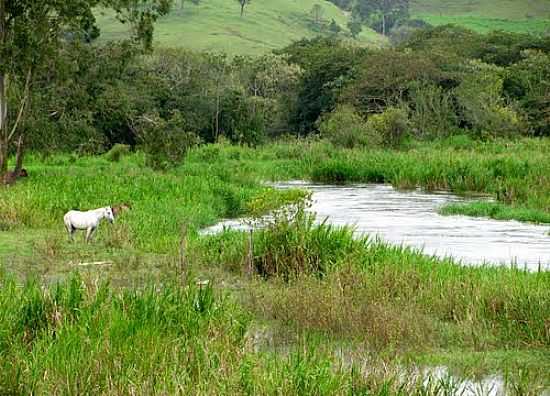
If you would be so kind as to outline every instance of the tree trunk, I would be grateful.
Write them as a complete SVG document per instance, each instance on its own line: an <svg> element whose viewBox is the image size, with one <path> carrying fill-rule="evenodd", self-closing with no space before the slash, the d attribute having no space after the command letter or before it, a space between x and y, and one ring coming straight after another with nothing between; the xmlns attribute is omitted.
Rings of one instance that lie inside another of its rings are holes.
<svg viewBox="0 0 550 396"><path fill-rule="evenodd" d="M221 93L217 92L216 105L215 124L215 141L217 142L219 135L219 124L220 104L220 94Z"/></svg>
<svg viewBox="0 0 550 396"><path fill-rule="evenodd" d="M3 176L7 172L8 158L8 135L9 133L7 121L7 77L4 71L0 71L0 176ZM6 34L6 27L5 23L6 21L5 0L0 0L0 48L4 49Z"/></svg>
<svg viewBox="0 0 550 396"><path fill-rule="evenodd" d="M8 136L9 132L7 122L7 99L5 81L5 74L0 74L0 176L4 175L7 171L8 161Z"/></svg>
<svg viewBox="0 0 550 396"><path fill-rule="evenodd" d="M385 15L383 12L382 17L382 35L385 36L386 36L386 24Z"/></svg>
<svg viewBox="0 0 550 396"><path fill-rule="evenodd" d="M24 145L24 141L23 134L19 134L18 141L17 140L16 158L15 162L14 173L16 177L20 175L20 173L23 168Z"/></svg>
<svg viewBox="0 0 550 396"><path fill-rule="evenodd" d="M245 4L246 4L244 0L241 0L240 3L241 7L240 16L243 17Z"/></svg>

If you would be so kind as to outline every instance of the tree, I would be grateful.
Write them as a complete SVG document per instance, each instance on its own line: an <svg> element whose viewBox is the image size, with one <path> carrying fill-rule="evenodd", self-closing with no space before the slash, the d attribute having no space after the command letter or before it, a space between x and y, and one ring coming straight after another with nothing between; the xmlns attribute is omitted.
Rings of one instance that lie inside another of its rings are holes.
<svg viewBox="0 0 550 396"><path fill-rule="evenodd" d="M0 175L4 176L7 171L8 156L11 143L16 142L18 147L15 174L19 172L22 162L24 136L20 126L29 103L30 93L34 76L40 72L40 68L54 55L56 48L64 32L70 31L77 35L89 30L93 24L94 18L91 9L97 2L93 0L85 1L63 1L47 0L36 2L31 0L17 1L0 0ZM17 102L12 110L11 107L14 101Z"/></svg>
<svg viewBox="0 0 550 396"><path fill-rule="evenodd" d="M313 19L314 23L318 25L321 23L323 15L324 15L324 11L323 7L319 4L315 4L310 11L310 14Z"/></svg>
<svg viewBox="0 0 550 396"><path fill-rule="evenodd" d="M330 24L329 25L329 31L333 33L333 34L337 34L341 32L342 28L338 25L334 19L332 19Z"/></svg>
<svg viewBox="0 0 550 396"><path fill-rule="evenodd" d="M53 64L59 55L62 47L68 42L87 41L91 32L96 31L93 8L99 6L111 6L116 12L120 19L135 24L135 37L144 43L145 48L150 48L152 40L152 25L158 16L167 11L166 6L171 4L171 0L155 0L151 1L139 0L43 0L39 1L29 0L0 0L0 177L6 175L8 166L8 156L13 143L17 145L15 175L20 171L24 152L23 147L25 140L25 128L21 128L30 104L36 78Z"/></svg>
<svg viewBox="0 0 550 396"><path fill-rule="evenodd" d="M400 20L409 18L409 0L358 0L355 4L353 11L354 17L366 21L369 25L382 34L385 35Z"/></svg>
<svg viewBox="0 0 550 396"><path fill-rule="evenodd" d="M309 40L305 39L298 41L283 49L282 53L288 55L289 62L297 64L304 70L299 82L295 104L290 112L290 125L301 134L307 134L315 129L315 123L322 113L333 111L341 91L354 77L360 70L357 66L362 63L369 51L365 49L347 45L332 37L320 37Z"/></svg>
<svg viewBox="0 0 550 396"><path fill-rule="evenodd" d="M172 7L174 0L100 0L113 8L117 13L117 19L122 23L129 23L134 39L143 44L145 50L151 50L153 37L154 24L159 17L168 14Z"/></svg>
<svg viewBox="0 0 550 396"><path fill-rule="evenodd" d="M353 4L353 0L329 0L330 2L334 4L338 7L343 10L349 11L351 8Z"/></svg>
<svg viewBox="0 0 550 396"><path fill-rule="evenodd" d="M236 0L239 2L240 6L240 16L242 17L244 14L244 10L245 6L249 5L251 1L252 0Z"/></svg>
<svg viewBox="0 0 550 396"><path fill-rule="evenodd" d="M353 19L349 21L347 25L353 38L356 39L362 30L362 26L363 24L360 20L354 19Z"/></svg>

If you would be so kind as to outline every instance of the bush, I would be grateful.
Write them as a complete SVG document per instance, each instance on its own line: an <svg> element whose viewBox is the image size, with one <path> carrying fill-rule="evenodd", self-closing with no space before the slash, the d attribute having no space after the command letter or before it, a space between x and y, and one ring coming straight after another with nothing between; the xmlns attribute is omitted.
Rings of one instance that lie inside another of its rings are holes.
<svg viewBox="0 0 550 396"><path fill-rule="evenodd" d="M449 136L452 131L458 128L457 121L452 94L443 90L442 88L434 84L426 83L414 83L411 85L410 102L410 116L411 126L416 137L423 138L432 138Z"/></svg>
<svg viewBox="0 0 550 396"><path fill-rule="evenodd" d="M362 244L366 243L366 240L356 241L353 236L353 231L350 227L337 228L324 223L316 225L312 214L306 212L304 203L300 203L275 212L273 218L266 223L266 228L255 234L254 245L254 263L256 271L263 277L269 277L276 276L286 280L293 278L301 274L311 274L317 277L323 277L333 268L338 266L345 257L351 254Z"/></svg>
<svg viewBox="0 0 550 396"><path fill-rule="evenodd" d="M34 150L39 150L45 153L52 153L58 151L68 152L73 151L83 154L98 154L105 151L106 139L91 123L92 116L88 112L83 112L79 114L75 112L68 112L55 121L50 120L49 117L42 114L33 114L26 120L25 127L29 132L28 148Z"/></svg>
<svg viewBox="0 0 550 396"><path fill-rule="evenodd" d="M189 149L200 143L200 138L194 133L185 131L182 127L184 123L183 118L180 113L176 111L172 114L171 118L167 121L157 115L147 116L142 117L136 125L140 142L140 148L145 152L147 165L157 169L164 169L177 164L182 160Z"/></svg>
<svg viewBox="0 0 550 396"><path fill-rule="evenodd" d="M130 152L130 146L128 145L120 144L116 143L106 154L105 152L105 158L110 161L113 162L119 162L122 157L126 155Z"/></svg>
<svg viewBox="0 0 550 396"><path fill-rule="evenodd" d="M407 111L402 108L391 107L386 109L383 113L370 116L366 125L370 135L375 135L380 137L384 145L392 147L399 147L407 135L409 124Z"/></svg>
<svg viewBox="0 0 550 396"><path fill-rule="evenodd" d="M380 135L376 134L373 130L368 128L364 120L355 110L352 106L346 105L341 105L332 112L321 118L319 124L319 128L321 136L331 141L334 145L349 148L353 148L357 146L378 146L381 142Z"/></svg>

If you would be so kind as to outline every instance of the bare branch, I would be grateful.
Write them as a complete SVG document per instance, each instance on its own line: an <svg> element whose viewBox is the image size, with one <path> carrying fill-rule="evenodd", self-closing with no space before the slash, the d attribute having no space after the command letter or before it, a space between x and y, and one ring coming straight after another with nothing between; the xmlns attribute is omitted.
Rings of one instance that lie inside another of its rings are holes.
<svg viewBox="0 0 550 396"><path fill-rule="evenodd" d="M12 139L22 118L29 94L31 77L32 77L32 70L33 69L29 68L26 78L24 90L24 93L15 123L14 124L11 131L8 136L8 143Z"/></svg>

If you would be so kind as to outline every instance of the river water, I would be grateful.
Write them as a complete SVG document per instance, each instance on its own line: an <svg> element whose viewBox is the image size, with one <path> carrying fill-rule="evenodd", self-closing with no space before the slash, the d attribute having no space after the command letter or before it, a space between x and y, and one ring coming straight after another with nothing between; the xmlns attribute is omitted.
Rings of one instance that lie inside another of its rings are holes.
<svg viewBox="0 0 550 396"><path fill-rule="evenodd" d="M510 266L514 265L531 270L550 270L550 226L535 225L513 221L506 221L460 216L442 216L437 213L439 207L450 202L463 202L473 198L462 197L445 192L428 193L420 190L408 191L399 191L388 185L373 184L355 185L322 185L303 182L274 183L276 188L304 188L312 191L313 204L310 210L315 213L319 221L327 218L329 223L336 225L350 225L355 227L356 233L380 237L384 241L422 249L425 254L441 257L452 257L457 261L467 265L489 264ZM224 227L243 229L244 225L241 221L227 220L205 230L207 233L220 231Z"/></svg>

